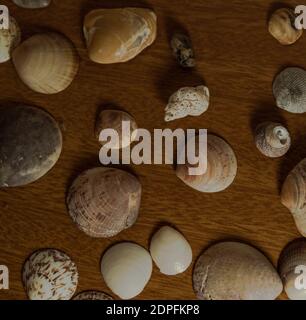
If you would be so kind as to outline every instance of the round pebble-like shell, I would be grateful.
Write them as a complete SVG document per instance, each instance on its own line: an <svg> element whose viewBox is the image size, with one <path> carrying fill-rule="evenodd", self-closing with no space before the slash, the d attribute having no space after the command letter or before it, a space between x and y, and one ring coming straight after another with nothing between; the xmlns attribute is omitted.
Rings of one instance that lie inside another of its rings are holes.
<svg viewBox="0 0 306 320"><path fill-rule="evenodd" d="M306 239L298 239L287 246L283 251L280 258L279 265L279 270L281 278L283 282L285 291L289 299L294 300L306 300L306 289L300 288L296 285L303 282L305 278L305 274L300 273L306 271ZM299 281L299 279L302 275L302 281Z"/></svg>
<svg viewBox="0 0 306 320"><path fill-rule="evenodd" d="M34 35L25 41L13 51L12 57L17 72L22 81L30 88L36 92L46 94L56 94L66 89L72 82L78 72L79 60L77 52L74 46L70 40L61 34L53 32L47 32Z"/></svg>
<svg viewBox="0 0 306 320"><path fill-rule="evenodd" d="M110 296L102 292L96 291L88 291L80 293L73 298L73 300L108 300L112 300L114 299Z"/></svg>
<svg viewBox="0 0 306 320"><path fill-rule="evenodd" d="M77 178L72 185L69 191L67 199L67 203L70 215L79 228L91 237L102 238L112 237L124 230L132 226L136 221L138 216L141 198L141 185L136 177L124 171L112 168L105 168L101 167L86 171Z"/></svg>
<svg viewBox="0 0 306 320"><path fill-rule="evenodd" d="M144 289L151 277L152 271L152 260L149 252L137 244L126 242L112 246L110 249L109 248L103 256L101 262L101 271L104 279L108 287L118 296L122 299L131 299L139 295Z"/></svg>
<svg viewBox="0 0 306 320"><path fill-rule="evenodd" d="M60 156L62 148L62 135L59 127L55 120L46 112L39 108L20 104L14 105L0 106L0 187L13 187L25 185L34 182L46 174L56 163Z"/></svg>
<svg viewBox="0 0 306 320"><path fill-rule="evenodd" d="M30 256L30 257L26 262L23 269L23 282L28 296L30 300L70 300L74 294L76 290L78 282L78 272L75 263L64 253L58 250L52 249L45 249L36 252Z"/></svg>
<svg viewBox="0 0 306 320"><path fill-rule="evenodd" d="M51 2L51 0L13 0L14 3L19 6L23 8L35 9L42 8L49 6Z"/></svg>
<svg viewBox="0 0 306 320"><path fill-rule="evenodd" d="M306 71L303 69L294 67L290 67L282 71L275 79L273 85L273 91L277 106L289 112L298 114L306 112Z"/></svg>
<svg viewBox="0 0 306 320"><path fill-rule="evenodd" d="M168 275L176 275L185 272L188 268L192 262L192 250L190 245L181 233L170 227L164 226L155 233L151 241L150 248L150 252L153 260L156 264L162 273Z"/></svg>
<svg viewBox="0 0 306 320"><path fill-rule="evenodd" d="M256 249L248 245L236 242L224 242L212 246L201 255L195 266L193 277L194 290L198 298L202 300L275 300L281 293L283 288L281 280L273 266L263 254Z"/></svg>

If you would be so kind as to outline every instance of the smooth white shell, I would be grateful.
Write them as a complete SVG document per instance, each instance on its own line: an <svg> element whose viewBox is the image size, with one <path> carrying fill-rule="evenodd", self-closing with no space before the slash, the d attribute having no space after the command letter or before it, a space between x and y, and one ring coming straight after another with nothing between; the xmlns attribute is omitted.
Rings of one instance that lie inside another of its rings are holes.
<svg viewBox="0 0 306 320"><path fill-rule="evenodd" d="M139 295L144 289L151 277L152 271L152 260L150 255L147 250L138 245L133 243L126 242L115 245L106 251L106 252L102 258L101 265L101 271L104 279L108 287L118 296L122 299L131 299Z"/></svg>
<svg viewBox="0 0 306 320"><path fill-rule="evenodd" d="M13 49L19 45L21 38L21 32L16 20L11 16L10 15L9 28L10 29L0 29L0 63L6 62L7 61L11 59L11 53Z"/></svg>
<svg viewBox="0 0 306 320"><path fill-rule="evenodd" d="M150 250L151 255L154 261L162 273L168 275L176 275L182 273L187 270L190 265L192 261L192 250L189 244L182 234L174 229L168 226L164 226L154 235L151 241Z"/></svg>

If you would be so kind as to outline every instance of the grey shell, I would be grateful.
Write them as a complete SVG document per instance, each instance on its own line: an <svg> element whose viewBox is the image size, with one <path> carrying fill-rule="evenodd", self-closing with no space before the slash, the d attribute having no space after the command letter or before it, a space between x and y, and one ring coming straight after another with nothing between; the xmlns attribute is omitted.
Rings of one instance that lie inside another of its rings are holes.
<svg viewBox="0 0 306 320"><path fill-rule="evenodd" d="M48 7L51 2L51 0L13 0L14 3L19 6L23 8L27 8L32 9Z"/></svg>
<svg viewBox="0 0 306 320"><path fill-rule="evenodd" d="M74 300L112 300L114 299L110 296L102 292L96 291L85 291L87 292L82 292L77 295L72 299Z"/></svg>

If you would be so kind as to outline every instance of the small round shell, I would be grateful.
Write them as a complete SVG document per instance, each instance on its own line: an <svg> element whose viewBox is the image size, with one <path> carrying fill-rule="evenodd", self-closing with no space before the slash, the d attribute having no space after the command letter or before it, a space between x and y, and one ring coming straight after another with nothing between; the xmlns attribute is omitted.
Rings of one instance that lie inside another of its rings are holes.
<svg viewBox="0 0 306 320"><path fill-rule="evenodd" d="M261 153L268 157L275 158L281 157L287 153L291 146L291 139L290 135L288 131L285 127L277 123L268 122L260 124L256 129L255 136L255 142L257 147Z"/></svg>
<svg viewBox="0 0 306 320"><path fill-rule="evenodd" d="M110 296L102 292L96 291L88 291L80 293L73 298L73 300L112 300L114 299Z"/></svg>
<svg viewBox="0 0 306 320"><path fill-rule="evenodd" d="M306 271L306 239L300 239L289 244L284 250L281 255L279 263L279 267L280 275L283 281L285 291L289 299L294 300L306 300L306 291L303 284L305 278L305 274L301 273ZM302 281L299 280L301 277ZM300 288L300 283L302 285Z"/></svg>
<svg viewBox="0 0 306 320"><path fill-rule="evenodd" d="M273 266L263 254L254 248L248 245L236 242L223 242L211 247L202 254L196 263L193 276L194 289L198 298L204 300L274 300L280 295L283 289L281 280Z"/></svg>
<svg viewBox="0 0 306 320"><path fill-rule="evenodd" d="M64 253L58 250L52 249L46 249L35 252L26 262L23 269L23 282L28 296L30 300L70 300L74 294L76 290L78 282L78 273L77 268L73 261Z"/></svg>
<svg viewBox="0 0 306 320"><path fill-rule="evenodd" d="M6 62L7 61L11 59L11 54L12 50L16 48L19 44L21 39L21 32L16 20L11 16L10 15L9 25L9 29L0 29L0 63Z"/></svg>
<svg viewBox="0 0 306 320"><path fill-rule="evenodd" d="M104 168L100 167L86 171L77 178L72 185L69 191L67 199L67 203L70 215L79 228L91 237L102 238L112 237L124 230L132 226L136 221L138 216L141 198L141 185L136 177L124 171L112 168Z"/></svg>
<svg viewBox="0 0 306 320"><path fill-rule="evenodd" d="M296 16L293 10L288 8L281 8L274 12L271 17L269 21L269 31L271 35L283 45L290 45L296 42L303 34L303 30L298 30L295 26L295 22Z"/></svg>
<svg viewBox="0 0 306 320"><path fill-rule="evenodd" d="M306 112L306 74L305 70L300 68L290 67L282 71L275 79L273 85L273 91L277 106L289 112L298 114Z"/></svg>
<svg viewBox="0 0 306 320"><path fill-rule="evenodd" d="M13 0L14 3L20 7L24 8L35 9L47 7L51 2L51 0Z"/></svg>
<svg viewBox="0 0 306 320"><path fill-rule="evenodd" d="M138 127L136 121L132 116L125 112L117 110L103 110L99 115L96 122L95 133L96 137L99 138L102 130L111 129L115 130L118 134L119 140L114 142L107 142L108 147L112 149L119 149L128 147L137 137L137 131ZM129 129L126 131L124 127L126 124ZM105 144L100 141L103 145Z"/></svg>
<svg viewBox="0 0 306 320"><path fill-rule="evenodd" d="M76 50L71 41L64 36L54 32L35 34L25 41L13 51L13 61L17 72L22 81L30 88L36 92L46 94L53 94L58 93L66 89L71 84L77 73L79 65L79 59Z"/></svg>
<svg viewBox="0 0 306 320"><path fill-rule="evenodd" d="M190 68L195 67L195 62L194 53L191 42L190 38L183 34L178 33L174 34L171 40L171 47L173 51L173 53L177 60L180 65L185 68Z"/></svg>
<svg viewBox="0 0 306 320"><path fill-rule="evenodd" d="M199 116L208 110L209 104L210 93L208 88L204 86L199 86L197 87L186 87L182 88L173 94L170 98L167 106L165 110L165 121L167 122L187 117L188 116Z"/></svg>
<svg viewBox="0 0 306 320"><path fill-rule="evenodd" d="M160 229L153 237L151 241L150 248L150 252L153 260L156 264L162 273L168 275L176 275L185 272L188 268L192 262L192 250L189 244L182 234L172 228L165 226Z"/></svg>
<svg viewBox="0 0 306 320"><path fill-rule="evenodd" d="M152 271L152 260L150 255L147 250L136 244L127 242L115 245L106 251L101 260L101 271L104 279L108 287L118 296L122 299L131 299L139 295L144 289L151 277Z"/></svg>

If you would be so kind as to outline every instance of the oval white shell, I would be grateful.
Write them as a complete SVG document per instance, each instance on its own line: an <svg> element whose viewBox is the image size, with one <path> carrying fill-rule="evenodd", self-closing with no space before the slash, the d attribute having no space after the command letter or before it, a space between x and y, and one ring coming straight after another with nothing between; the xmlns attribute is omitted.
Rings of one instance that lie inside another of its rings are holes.
<svg viewBox="0 0 306 320"><path fill-rule="evenodd" d="M151 241L150 250L151 255L154 261L162 273L168 275L176 275L185 272L188 268L192 262L192 250L189 244L182 234L174 229L167 226L164 226L154 235Z"/></svg>
<svg viewBox="0 0 306 320"><path fill-rule="evenodd" d="M64 253L58 250L52 249L46 249L35 252L26 262L23 269L23 282L28 296L30 300L70 300L74 294L76 290L78 282L78 273L77 268L73 261Z"/></svg>
<svg viewBox="0 0 306 320"><path fill-rule="evenodd" d="M101 271L104 279L108 287L118 296L122 299L131 299L139 295L144 289L151 277L152 271L152 260L150 255L147 250L136 244L127 242L115 245L106 251L102 258L101 265Z"/></svg>
<svg viewBox="0 0 306 320"><path fill-rule="evenodd" d="M18 46L20 42L21 38L21 32L16 20L11 16L10 15L9 25L9 29L0 29L0 63L6 62L7 61L11 59L11 54L12 50Z"/></svg>
<svg viewBox="0 0 306 320"><path fill-rule="evenodd" d="M48 7L51 2L51 0L13 0L14 3L19 6L23 8L35 9L40 8Z"/></svg>
<svg viewBox="0 0 306 320"><path fill-rule="evenodd" d="M112 300L114 299L110 296L102 292L96 291L85 291L87 292L82 292L77 295L72 299L74 300Z"/></svg>

